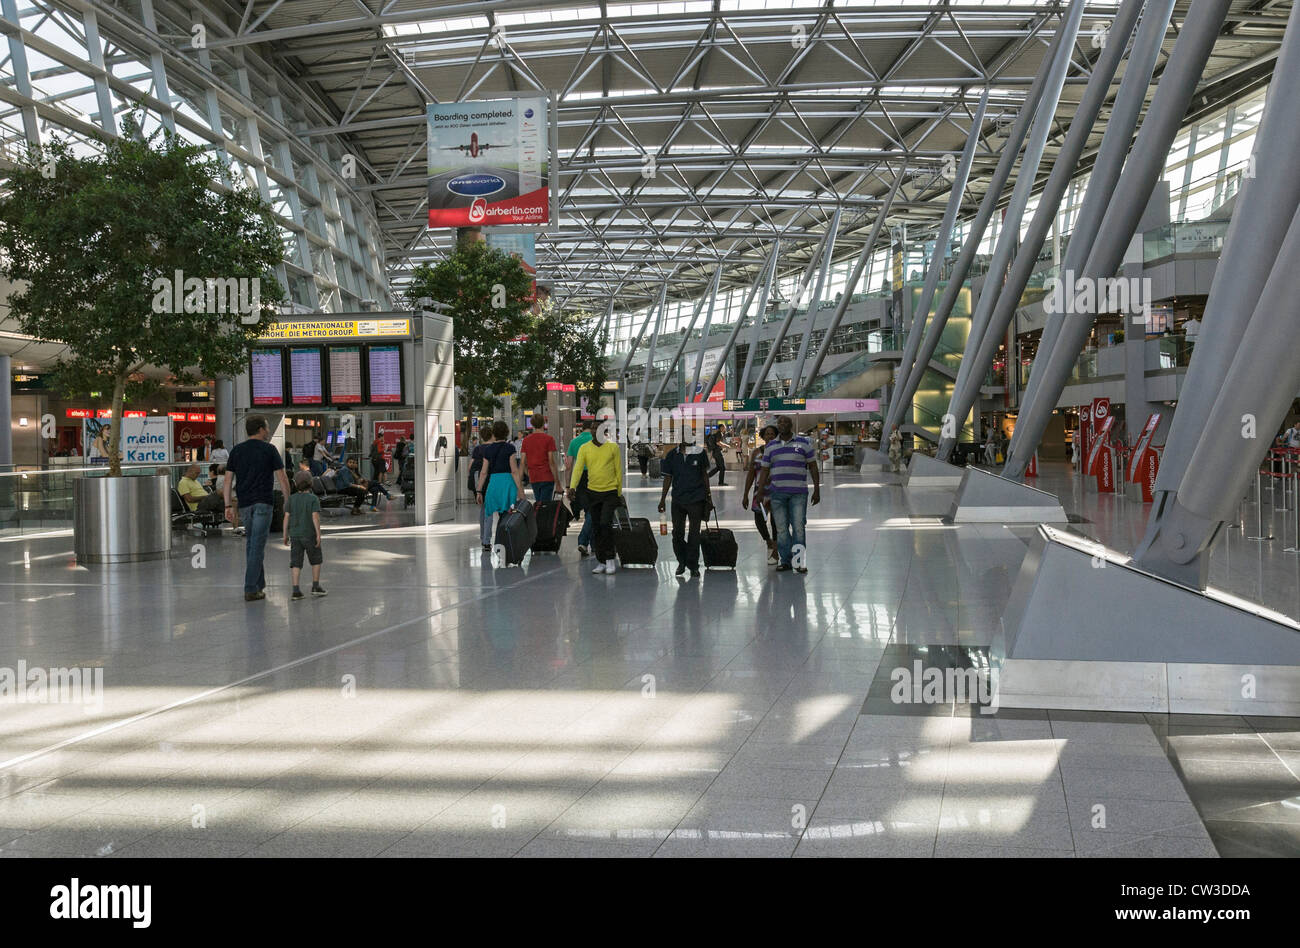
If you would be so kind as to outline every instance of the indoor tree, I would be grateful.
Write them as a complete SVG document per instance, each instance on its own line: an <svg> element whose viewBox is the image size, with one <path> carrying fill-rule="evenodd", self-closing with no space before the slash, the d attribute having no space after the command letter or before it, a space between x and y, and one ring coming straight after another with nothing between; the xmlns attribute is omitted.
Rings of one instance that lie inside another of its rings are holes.
<svg viewBox="0 0 1300 948"><path fill-rule="evenodd" d="M574 384L578 395L588 397L593 405L599 401L607 375L607 361L605 357L605 333L594 333L590 314L580 311L564 311L548 298L532 316L526 339L520 345L520 369L516 389L520 405L537 406L545 403L545 383L552 381Z"/></svg>
<svg viewBox="0 0 1300 948"><path fill-rule="evenodd" d="M66 346L67 352L52 372L53 385L69 395L111 390L113 422L108 446L110 476L121 475L120 435L124 401L150 384L141 372L147 365L166 370L182 382L240 373L253 343L274 317L284 291L272 273L284 257L284 239L270 205L226 167L209 146L191 144L167 132L145 138L136 117L125 119L120 137L107 137L99 151L83 154L62 140L30 149L25 159L8 173L0 194L0 270L18 285L8 300L21 332Z"/></svg>
<svg viewBox="0 0 1300 948"><path fill-rule="evenodd" d="M532 324L532 276L525 271L517 259L478 240L462 240L441 262L416 266L406 292L407 301L416 309L432 304L452 319L455 348L455 382L461 393L463 410L468 416L489 415L499 404L496 394L508 388L521 372L521 347Z"/></svg>

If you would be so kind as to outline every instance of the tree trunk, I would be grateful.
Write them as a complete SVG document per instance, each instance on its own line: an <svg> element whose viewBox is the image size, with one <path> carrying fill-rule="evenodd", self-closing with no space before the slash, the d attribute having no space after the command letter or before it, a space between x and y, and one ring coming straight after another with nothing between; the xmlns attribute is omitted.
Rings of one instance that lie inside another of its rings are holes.
<svg viewBox="0 0 1300 948"><path fill-rule="evenodd" d="M109 471L108 476L115 477L121 476L121 454L120 450L124 404L124 393L127 376L125 370L119 370L114 381L114 388L112 400L110 436L106 445L109 455Z"/></svg>

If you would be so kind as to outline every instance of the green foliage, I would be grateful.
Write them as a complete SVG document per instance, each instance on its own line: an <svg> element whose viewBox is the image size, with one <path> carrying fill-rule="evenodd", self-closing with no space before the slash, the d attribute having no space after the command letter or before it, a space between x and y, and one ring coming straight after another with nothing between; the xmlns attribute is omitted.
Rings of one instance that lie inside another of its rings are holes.
<svg viewBox="0 0 1300 948"><path fill-rule="evenodd" d="M24 163L10 173L0 203L0 269L20 287L9 297L10 309L22 332L66 346L70 353L53 372L55 385L70 396L95 390L113 391L113 418L121 418L123 398L148 386L139 372L148 365L166 369L182 381L239 373L256 338L275 318L275 305L286 295L272 273L285 256L282 232L258 193L239 180L231 190L213 191L224 170L216 155L167 133L144 140L134 119L126 119L121 137L107 140L101 153L77 156L65 141L32 150ZM157 312L158 280L173 281L177 270L188 280L259 280L259 307L245 318L230 305L224 312ZM120 473L114 424L110 474Z"/></svg>
<svg viewBox="0 0 1300 948"><path fill-rule="evenodd" d="M547 300L534 318L521 352L521 370L516 383L517 402L524 407L542 406L545 401L545 382L552 381L574 384L580 396L585 395L594 402L599 399L607 374L604 332L598 338L590 327L591 316L583 312L562 312Z"/></svg>
<svg viewBox="0 0 1300 948"><path fill-rule="evenodd" d="M455 378L462 395L462 409L466 414L489 415L500 404L495 395L508 389L520 372L521 338L528 333L532 322L530 294L533 280L515 258L478 240L460 244L447 258L434 265L422 264L415 269L405 297L413 307L424 297L444 306L443 312L452 318L455 343Z"/></svg>

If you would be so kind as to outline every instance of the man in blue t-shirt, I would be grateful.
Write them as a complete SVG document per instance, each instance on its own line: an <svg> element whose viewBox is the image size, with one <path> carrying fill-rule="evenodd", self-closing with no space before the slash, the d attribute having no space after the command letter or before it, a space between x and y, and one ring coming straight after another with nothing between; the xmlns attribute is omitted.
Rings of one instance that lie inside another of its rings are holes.
<svg viewBox="0 0 1300 948"><path fill-rule="evenodd" d="M806 526L808 498L807 477L811 475L813 486L811 505L820 503L820 484L815 448L807 437L795 434L791 417L783 416L777 420L778 437L766 445L760 462L761 468L755 490L755 506L766 492L776 529L779 560L776 571L788 571L793 568L800 573L806 573Z"/></svg>
<svg viewBox="0 0 1300 948"><path fill-rule="evenodd" d="M244 425L249 438L231 449L227 465L227 475L223 482L226 520L235 523L235 507L232 501L232 491L237 497L240 517L246 529L246 568L244 582L244 601L255 601L265 599L264 555L274 510L274 485L278 482L284 497L289 497L290 490L280 453L269 441L269 430L265 417L253 415L247 418Z"/></svg>

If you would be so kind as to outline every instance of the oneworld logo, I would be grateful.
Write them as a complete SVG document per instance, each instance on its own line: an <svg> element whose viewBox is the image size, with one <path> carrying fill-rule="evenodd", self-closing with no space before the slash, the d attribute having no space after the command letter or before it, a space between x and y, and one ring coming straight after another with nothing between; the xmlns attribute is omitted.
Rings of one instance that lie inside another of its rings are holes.
<svg viewBox="0 0 1300 948"><path fill-rule="evenodd" d="M49 668L30 666L20 659L16 668L0 667L0 704L82 704L87 714L103 711L104 668L57 667Z"/></svg>
<svg viewBox="0 0 1300 948"><path fill-rule="evenodd" d="M239 314L243 324L257 323L260 318L260 278L185 277L182 271L176 270L173 277L158 277L152 281L151 290L154 294L151 306L153 313L222 313Z"/></svg>
<svg viewBox="0 0 1300 948"><path fill-rule="evenodd" d="M134 929L148 928L151 923L151 885L82 885L77 877L73 877L68 885L56 885L50 891L51 898L50 915L52 919L131 919Z"/></svg>
<svg viewBox="0 0 1300 948"><path fill-rule="evenodd" d="M468 174L453 179L445 184L448 191L461 196L475 196L493 194L505 188L506 184L505 180L497 175L489 174Z"/></svg>

